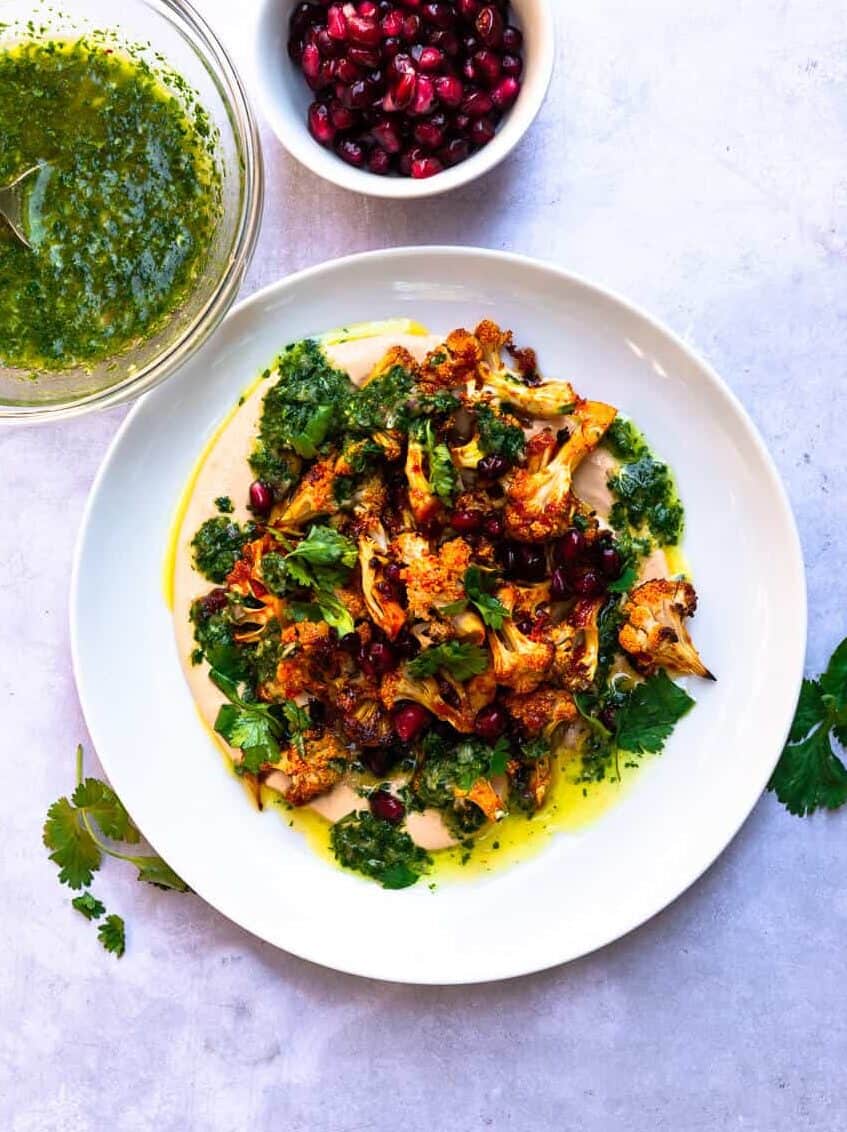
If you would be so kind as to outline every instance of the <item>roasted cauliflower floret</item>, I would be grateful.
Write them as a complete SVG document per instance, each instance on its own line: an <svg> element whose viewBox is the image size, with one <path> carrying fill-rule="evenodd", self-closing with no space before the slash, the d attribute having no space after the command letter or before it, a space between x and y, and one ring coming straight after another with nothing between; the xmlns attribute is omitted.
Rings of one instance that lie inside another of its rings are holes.
<svg viewBox="0 0 847 1132"><path fill-rule="evenodd" d="M383 631L390 640L394 640L406 623L406 613L396 599L391 585L385 578L384 567L387 562L387 540L384 531L379 524L369 535L363 535L358 542L361 577L362 595L370 617Z"/></svg>
<svg viewBox="0 0 847 1132"><path fill-rule="evenodd" d="M394 732L389 718L377 696L376 690L362 683L346 682L335 690L333 696L333 706L337 714L338 722L348 740L361 748L373 748L390 746L394 739Z"/></svg>
<svg viewBox="0 0 847 1132"><path fill-rule="evenodd" d="M616 415L616 410L611 406L596 402L581 402L573 414L574 429L550 462L536 473L522 468L512 476L507 489L508 500L505 511L506 526L509 536L518 541L539 541L562 536L569 527L577 502L572 493L573 473L583 458L598 445Z"/></svg>
<svg viewBox="0 0 847 1132"><path fill-rule="evenodd" d="M362 389L372 382L386 375L393 369L399 366L415 379L418 375L420 368L419 364L412 354L404 347L397 345L390 347L380 360L374 367L362 384Z"/></svg>
<svg viewBox="0 0 847 1132"><path fill-rule="evenodd" d="M451 449L451 456L455 465L460 469L475 470L480 461L487 455L480 446L479 437L474 437L464 445Z"/></svg>
<svg viewBox="0 0 847 1132"><path fill-rule="evenodd" d="M383 678L380 693L382 703L389 710L399 702L406 700L418 703L425 707L439 719L447 722L462 733L472 733L474 714L465 688L443 672L439 677L417 678L410 676L405 666Z"/></svg>
<svg viewBox="0 0 847 1132"><path fill-rule="evenodd" d="M420 368L419 379L425 392L433 392L443 389L453 389L465 384L473 378L483 355L482 347L476 337L464 329L458 329L451 332L443 343L438 346L428 354Z"/></svg>
<svg viewBox="0 0 847 1132"><path fill-rule="evenodd" d="M697 597L693 586L687 581L662 580L647 581L632 592L624 607L625 622L619 632L619 643L632 659L636 668L645 675L651 675L661 666L676 673L696 675L710 679L715 679L702 662L685 625L685 619L694 615L697 605Z"/></svg>
<svg viewBox="0 0 847 1132"><path fill-rule="evenodd" d="M331 679L337 669L337 651L334 638L328 624L321 622L301 622L286 626L281 633L282 653L277 668L274 681L268 685L267 690L271 698L295 699L302 694L324 688L327 680Z"/></svg>
<svg viewBox="0 0 847 1132"><path fill-rule="evenodd" d="M513 794L516 795L522 808L534 813L542 807L553 778L553 760L545 755L530 764L511 759L507 766L507 772Z"/></svg>
<svg viewBox="0 0 847 1132"><path fill-rule="evenodd" d="M319 517L334 514L339 510L339 505L335 497L335 487L337 480L335 469L336 457L330 457L319 460L308 469L286 504L274 511L273 518L274 524L286 530L297 530L305 524Z"/></svg>
<svg viewBox="0 0 847 1132"><path fill-rule="evenodd" d="M446 543L435 553L431 552L428 542L417 535L400 535L394 542L399 559L406 564L400 575L407 588L408 611L413 619L429 619L432 609L438 609L465 598L464 577L471 560L471 548L462 538L456 538Z"/></svg>
<svg viewBox="0 0 847 1132"><path fill-rule="evenodd" d="M534 640L520 632L511 616L516 600L515 586L505 586L498 591L497 597L511 613L500 630L489 630L488 639L492 657L494 675L498 684L507 686L520 693L531 692L544 680L553 662L554 656L553 646L547 642Z"/></svg>
<svg viewBox="0 0 847 1132"><path fill-rule="evenodd" d="M442 511L442 504L432 490L426 472L426 452L422 439L416 434L410 433L408 441L405 471L408 487L409 505L417 524L425 526Z"/></svg>
<svg viewBox="0 0 847 1132"><path fill-rule="evenodd" d="M350 751L337 736L328 731L317 737L315 732L305 732L302 753L294 744L282 750L280 761L276 766L266 768L272 772L275 768L289 779L288 785L280 790L288 802L295 806L302 806L328 791L339 782L343 774L344 764L350 759ZM267 783L277 789L275 777Z"/></svg>
<svg viewBox="0 0 847 1132"><path fill-rule="evenodd" d="M543 736L549 739L560 725L573 723L579 716L575 703L571 695L566 691L549 687L542 687L528 694L510 694L505 701L505 705L510 713L523 727L530 737Z"/></svg>
<svg viewBox="0 0 847 1132"><path fill-rule="evenodd" d="M464 801L471 802L479 808L489 822L496 822L501 820L508 814L504 801L497 792L489 779L479 778L469 790L463 790L457 787L454 790L457 801Z"/></svg>
<svg viewBox="0 0 847 1132"><path fill-rule="evenodd" d="M513 405L528 415L544 419L557 418L572 407L577 398L571 385L564 381L551 381L530 385L525 382L518 370L507 365L503 357L503 351L515 351L511 331L503 331L493 322L485 320L476 328L476 335L482 347L483 357L477 371L483 383L499 400Z"/></svg>
<svg viewBox="0 0 847 1132"><path fill-rule="evenodd" d="M599 660L599 633L598 620L604 599L583 599L577 601L566 620L550 628L549 633L555 648L554 671L564 686L575 691L586 690L594 680Z"/></svg>

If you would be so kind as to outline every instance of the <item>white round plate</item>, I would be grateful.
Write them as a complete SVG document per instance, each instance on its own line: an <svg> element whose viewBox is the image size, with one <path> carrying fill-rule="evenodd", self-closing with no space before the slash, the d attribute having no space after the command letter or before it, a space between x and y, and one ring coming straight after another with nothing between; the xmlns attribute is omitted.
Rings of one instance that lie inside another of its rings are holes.
<svg viewBox="0 0 847 1132"><path fill-rule="evenodd" d="M806 621L804 572L796 528L778 475L752 423L721 379L669 332L620 299L550 266L491 251L417 247L355 256L300 273L267 288L233 310L211 340L176 375L137 403L115 438L92 490L77 549L71 599L72 644L79 691L91 735L112 783L150 842L203 898L247 930L299 956L344 971L388 980L438 984L479 982L520 975L573 959L628 932L674 900L716 859L751 811L767 782L787 733L802 676ZM677 475L688 518L686 546L700 597L695 640L719 682L696 685L697 706L678 728L662 757L649 762L625 797L599 821L577 833L559 834L537 856L485 879L391 892L327 864L275 814L253 812L198 718L180 667L162 587L162 566L174 509L203 444L247 384L287 342L339 325L394 316L413 317L439 333L491 316L538 350L544 373L570 378L579 392L614 404L635 419Z"/></svg>

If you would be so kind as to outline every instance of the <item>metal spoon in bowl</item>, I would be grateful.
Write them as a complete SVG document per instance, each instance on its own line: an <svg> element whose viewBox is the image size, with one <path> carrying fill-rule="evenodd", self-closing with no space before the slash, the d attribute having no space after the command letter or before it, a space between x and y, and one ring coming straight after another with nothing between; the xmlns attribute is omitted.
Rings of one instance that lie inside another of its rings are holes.
<svg viewBox="0 0 847 1132"><path fill-rule="evenodd" d="M24 210L24 192L31 178L35 177L45 167L45 163L39 163L26 170L7 186L0 188L0 219L4 220L18 241L25 247L31 250L32 246L25 233L23 220Z"/></svg>

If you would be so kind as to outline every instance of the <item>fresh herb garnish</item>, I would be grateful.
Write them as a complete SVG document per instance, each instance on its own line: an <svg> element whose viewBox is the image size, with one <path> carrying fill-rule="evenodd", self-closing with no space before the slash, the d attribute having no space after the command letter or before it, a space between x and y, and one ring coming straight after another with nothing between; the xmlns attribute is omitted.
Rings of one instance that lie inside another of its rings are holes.
<svg viewBox="0 0 847 1132"><path fill-rule="evenodd" d="M346 583L358 557L357 545L330 527L313 526L304 540L283 556L278 554L265 555L262 560L262 576L271 591L279 595L284 594L294 585L313 589L315 600L309 603L292 603L292 612L297 620L324 620L342 636L352 632L355 626L352 616L334 591ZM286 537L276 530L269 528L284 546L288 545Z"/></svg>
<svg viewBox="0 0 847 1132"><path fill-rule="evenodd" d="M768 786L791 813L800 816L812 814L818 809L836 809L847 803L847 768L832 748L833 737L842 747L847 747L847 639L836 649L825 672L816 680L804 679L788 741Z"/></svg>
<svg viewBox="0 0 847 1132"><path fill-rule="evenodd" d="M695 702L684 690L672 681L663 669L636 686L617 715L616 743L620 749L636 753L660 753L678 721L691 710Z"/></svg>
<svg viewBox="0 0 847 1132"><path fill-rule="evenodd" d="M237 685L214 669L210 673L210 678L230 702L221 706L214 724L215 731L221 735L231 747L242 750L242 761L235 768L237 773L258 773L263 765L279 763L280 756L280 744L285 736L283 724L268 704L246 701L239 695Z"/></svg>
<svg viewBox="0 0 847 1132"><path fill-rule="evenodd" d="M344 867L361 873L376 880L386 889L401 889L414 885L431 866L432 858L414 843L409 835L388 822L377 819L368 810L349 814L333 825L330 832L330 844L336 859Z"/></svg>
<svg viewBox="0 0 847 1132"><path fill-rule="evenodd" d="M223 514L231 514L234 510L233 502L229 496L219 496L214 501L214 505L219 512Z"/></svg>
<svg viewBox="0 0 847 1132"><path fill-rule="evenodd" d="M428 459L428 480L433 493L447 506L451 505L459 489L460 483L459 476L447 445L436 441L430 419L426 421L420 433Z"/></svg>
<svg viewBox="0 0 847 1132"><path fill-rule="evenodd" d="M464 681L485 671L489 665L489 655L487 650L477 645L455 641L449 641L443 644L429 647L408 664L407 669L410 675L417 679L435 675L440 670L445 670L459 681Z"/></svg>
<svg viewBox="0 0 847 1132"><path fill-rule="evenodd" d="M466 571L464 579L465 590L469 601L475 606L485 624L495 630L501 629L505 621L510 615L506 606L491 593L497 584L492 574L484 572L477 566L470 566Z"/></svg>
<svg viewBox="0 0 847 1132"><path fill-rule="evenodd" d="M189 888L161 857L151 854L128 854L118 850L103 839L136 845L140 840L140 834L117 795L108 784L99 779L83 777L83 747L79 745L76 752L76 787L70 798L61 797L49 807L43 831L43 843L50 851L50 858L59 868L59 881L73 889L88 888L105 855L131 863L137 870L139 880L179 892L189 892ZM120 957L123 953L123 921L118 916L108 916L99 933L102 944ZM89 920L98 920L105 911L105 906L87 891L72 900L73 907Z"/></svg>
<svg viewBox="0 0 847 1132"><path fill-rule="evenodd" d="M224 516L218 516L207 520L202 524L192 540L193 558L197 570L213 583L222 584L241 556L244 545L255 536L255 527L251 522L243 526Z"/></svg>
<svg viewBox="0 0 847 1132"><path fill-rule="evenodd" d="M476 407L476 418L480 447L484 453L505 456L511 464L518 462L524 455L526 448L526 437L522 428L506 420L492 409L490 405L480 404Z"/></svg>
<svg viewBox="0 0 847 1132"><path fill-rule="evenodd" d="M347 375L330 364L320 344L314 340L305 340L286 347L278 362L279 379L265 396L259 431L259 441L267 456L278 457L287 450L309 459L315 458L324 442L336 435L343 425L343 408L355 390Z"/></svg>
<svg viewBox="0 0 847 1132"><path fill-rule="evenodd" d="M343 410L347 427L354 431L369 433L395 428L407 428L410 418L409 398L413 388L413 375L399 363L358 389L347 399Z"/></svg>

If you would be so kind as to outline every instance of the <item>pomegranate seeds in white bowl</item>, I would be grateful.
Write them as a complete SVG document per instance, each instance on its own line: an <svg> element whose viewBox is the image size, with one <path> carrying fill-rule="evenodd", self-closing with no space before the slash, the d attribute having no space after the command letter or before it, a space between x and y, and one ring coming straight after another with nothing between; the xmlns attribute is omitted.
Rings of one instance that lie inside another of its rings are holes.
<svg viewBox="0 0 847 1132"><path fill-rule="evenodd" d="M511 151L531 125L544 100L553 68L554 30L551 0L359 0L355 3L264 0L257 28L257 65L263 109L280 141L302 164L336 185L373 196L402 199L431 196L462 186L491 170Z"/></svg>

